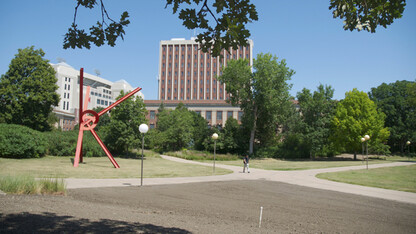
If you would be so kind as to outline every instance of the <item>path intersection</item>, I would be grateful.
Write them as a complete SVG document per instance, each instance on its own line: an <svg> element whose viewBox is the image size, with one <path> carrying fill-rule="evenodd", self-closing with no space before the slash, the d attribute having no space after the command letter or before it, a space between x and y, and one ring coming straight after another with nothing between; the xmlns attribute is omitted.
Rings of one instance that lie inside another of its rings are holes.
<svg viewBox="0 0 416 234"><path fill-rule="evenodd" d="M363 166L356 166L316 169L293 171L281 171L265 170L253 168L250 169L251 173L242 173L243 167L232 166L228 165L216 164L216 167L232 170L232 174L195 177L154 178L143 178L143 186L191 183L223 181L244 180L261 180L281 182L291 184L315 188L359 195L396 201L414 204L416 204L416 193L407 192L355 185L330 181L316 178L316 175L320 173L346 171L363 169ZM104 179L83 179L67 178L65 181L68 189L106 187L135 186L140 186L140 178ZM211 164L187 160L174 157L162 155L164 159L183 163L187 163L208 166L213 166ZM412 165L412 162L396 162L390 163L369 165L369 169L384 167Z"/></svg>

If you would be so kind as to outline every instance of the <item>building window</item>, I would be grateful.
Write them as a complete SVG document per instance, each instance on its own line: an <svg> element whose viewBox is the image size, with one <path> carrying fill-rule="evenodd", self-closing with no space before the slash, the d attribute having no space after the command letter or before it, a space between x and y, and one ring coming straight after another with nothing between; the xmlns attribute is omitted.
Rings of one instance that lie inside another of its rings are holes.
<svg viewBox="0 0 416 234"><path fill-rule="evenodd" d="M211 111L206 111L206 118L207 120L211 120L212 116L211 118L211 115L212 114Z"/></svg>
<svg viewBox="0 0 416 234"><path fill-rule="evenodd" d="M100 104L100 99L97 99L97 104Z"/></svg>
<svg viewBox="0 0 416 234"><path fill-rule="evenodd" d="M70 97L70 93L67 93L67 99L71 98Z"/></svg>
<svg viewBox="0 0 416 234"><path fill-rule="evenodd" d="M244 112L240 111L238 113L238 120L241 121L242 119L243 113Z"/></svg>
<svg viewBox="0 0 416 234"><path fill-rule="evenodd" d="M68 89L67 88L67 84L64 85L64 90Z"/></svg>
<svg viewBox="0 0 416 234"><path fill-rule="evenodd" d="M66 100L66 93L64 93L64 97Z"/></svg>
<svg viewBox="0 0 416 234"><path fill-rule="evenodd" d="M199 115L201 115L201 111L194 111Z"/></svg>
<svg viewBox="0 0 416 234"><path fill-rule="evenodd" d="M101 105L104 105L104 100L101 100Z"/></svg>
<svg viewBox="0 0 416 234"><path fill-rule="evenodd" d="M67 102L63 101L63 110L65 110L65 107L66 103Z"/></svg>
<svg viewBox="0 0 416 234"><path fill-rule="evenodd" d="M228 118L233 117L233 111L228 111L227 114L227 119L230 119Z"/></svg>
<svg viewBox="0 0 416 234"><path fill-rule="evenodd" d="M156 113L155 115L155 111L150 111L150 119L155 119Z"/></svg>
<svg viewBox="0 0 416 234"><path fill-rule="evenodd" d="M70 90L70 85L68 85L68 90Z"/></svg>
<svg viewBox="0 0 416 234"><path fill-rule="evenodd" d="M106 107L108 105L108 101L106 99L105 103Z"/></svg>
<svg viewBox="0 0 416 234"><path fill-rule="evenodd" d="M222 111L217 111L217 120L222 120Z"/></svg>

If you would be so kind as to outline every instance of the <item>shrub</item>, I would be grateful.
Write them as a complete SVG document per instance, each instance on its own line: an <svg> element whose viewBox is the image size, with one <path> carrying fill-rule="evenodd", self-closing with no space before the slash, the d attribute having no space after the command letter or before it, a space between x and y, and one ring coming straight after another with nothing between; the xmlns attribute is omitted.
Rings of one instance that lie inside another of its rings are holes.
<svg viewBox="0 0 416 234"><path fill-rule="evenodd" d="M255 153L254 157L259 158L277 158L279 153L279 147L277 146L273 146L269 147L265 147L258 149Z"/></svg>
<svg viewBox="0 0 416 234"><path fill-rule="evenodd" d="M24 126L17 125L13 124L0 124L0 157L15 158L36 158L44 156L47 148L45 139L42 133Z"/></svg>
<svg viewBox="0 0 416 234"><path fill-rule="evenodd" d="M72 131L59 131L47 132L45 133L48 144L48 149L47 151L48 155L59 156L68 156L75 155L77 142L78 138L78 133L77 129ZM94 157L105 156L104 152L101 148L98 143L89 131L85 131L83 138L83 155L87 157Z"/></svg>
<svg viewBox="0 0 416 234"><path fill-rule="evenodd" d="M164 154L168 155L188 160L213 160L213 153L211 152L202 151L188 150L183 150L181 151L171 152L167 152ZM236 155L228 154L216 154L216 160L221 161L226 161L237 160L240 158Z"/></svg>

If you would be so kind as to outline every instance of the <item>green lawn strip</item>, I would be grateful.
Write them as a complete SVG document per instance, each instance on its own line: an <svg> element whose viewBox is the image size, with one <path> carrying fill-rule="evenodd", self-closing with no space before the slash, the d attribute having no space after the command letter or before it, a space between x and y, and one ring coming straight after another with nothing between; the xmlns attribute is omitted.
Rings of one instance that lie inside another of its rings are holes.
<svg viewBox="0 0 416 234"><path fill-rule="evenodd" d="M416 192L416 165L412 165L408 166L404 166L390 167L371 169L367 170L366 169L332 173L326 173L318 174L317 178L346 183L361 185L365 186L382 188L402 191L411 192Z"/></svg>
<svg viewBox="0 0 416 234"><path fill-rule="evenodd" d="M0 158L0 176L25 176L29 175L35 178L126 178L140 178L141 164L140 158L136 159L115 158L120 167L119 169L115 169L107 157L84 157L84 163L80 163L78 168L74 168L71 161L75 157L64 157L48 156L38 159L10 159ZM212 167L188 164L175 162L163 159L161 157L151 155L145 156L144 165L144 178L178 177L209 176L213 174ZM232 171L224 169L217 168L215 175L220 175L232 173Z"/></svg>
<svg viewBox="0 0 416 234"><path fill-rule="evenodd" d="M356 166L365 165L362 161L354 161L350 160L344 161L334 161L330 160L326 161L299 160L281 160L269 158L264 159L251 159L249 164L251 168L255 168L267 170L280 170L282 171L299 170L316 169L338 167ZM217 163L228 165L240 166L243 167L243 163L242 160L236 160L232 161L222 161ZM369 164L389 163L392 161L382 160L370 160ZM208 160L203 162L209 162Z"/></svg>

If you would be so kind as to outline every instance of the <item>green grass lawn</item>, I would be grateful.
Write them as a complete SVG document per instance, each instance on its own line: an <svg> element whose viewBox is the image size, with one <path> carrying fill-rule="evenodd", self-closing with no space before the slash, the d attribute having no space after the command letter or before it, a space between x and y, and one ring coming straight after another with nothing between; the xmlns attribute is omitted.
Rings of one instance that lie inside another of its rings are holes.
<svg viewBox="0 0 416 234"><path fill-rule="evenodd" d="M383 188L388 189L412 192L416 193L416 165L407 166L391 167L364 170L358 170L341 172L331 173L324 173L316 175L318 178L347 183L361 185L366 186Z"/></svg>
<svg viewBox="0 0 416 234"><path fill-rule="evenodd" d="M120 167L119 169L115 169L110 161L107 157L84 157L84 163L80 163L78 168L74 168L72 163L73 157L64 157L48 156L37 159L12 159L0 158L0 176L22 176L29 175L36 178L140 178L141 164L140 158L136 159L115 158ZM144 178L172 177L181 177L204 176L208 176L213 174L212 167L178 163L163 159L159 156L149 151L145 153L144 167ZM221 175L231 173L232 171L220 168L216 168L215 175Z"/></svg>
<svg viewBox="0 0 416 234"><path fill-rule="evenodd" d="M336 167L357 166L363 165L363 161L354 161L350 160L344 161L339 161L331 160L325 161L319 160L321 161L303 160L283 160L268 158L264 159L250 159L250 167L255 168L269 170L280 170L284 171L295 170L300 170L315 169ZM238 166L243 166L242 160L234 160L232 161L222 161L217 163ZM392 161L382 160L369 160L369 164L388 163Z"/></svg>

